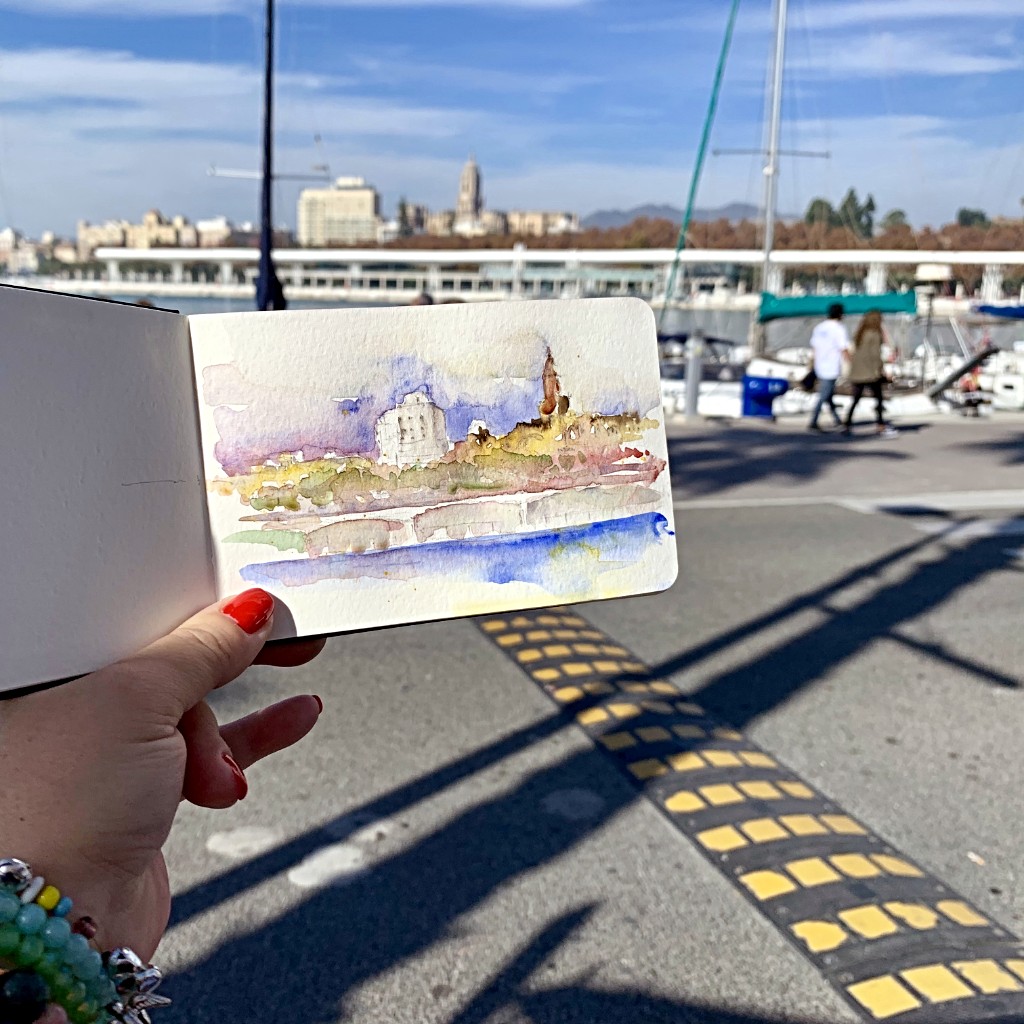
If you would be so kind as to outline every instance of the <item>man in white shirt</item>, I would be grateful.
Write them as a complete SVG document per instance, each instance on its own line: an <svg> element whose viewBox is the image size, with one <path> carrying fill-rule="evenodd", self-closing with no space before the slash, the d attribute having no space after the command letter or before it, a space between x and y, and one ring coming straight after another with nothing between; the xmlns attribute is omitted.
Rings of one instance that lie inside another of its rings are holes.
<svg viewBox="0 0 1024 1024"><path fill-rule="evenodd" d="M850 349L849 335L842 323L844 308L839 302L829 306L828 317L814 328L810 343L813 354L813 369L818 381L819 391L808 429L819 431L818 419L823 405L827 404L837 427L842 423L834 402L835 385L842 372L843 355Z"/></svg>

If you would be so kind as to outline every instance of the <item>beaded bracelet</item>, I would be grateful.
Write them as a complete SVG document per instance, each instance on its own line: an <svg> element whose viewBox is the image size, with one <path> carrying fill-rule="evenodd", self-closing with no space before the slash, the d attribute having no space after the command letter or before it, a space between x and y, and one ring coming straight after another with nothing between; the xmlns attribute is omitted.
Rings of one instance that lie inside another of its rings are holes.
<svg viewBox="0 0 1024 1024"><path fill-rule="evenodd" d="M47 1003L61 1005L72 1024L150 1024L148 1009L169 1004L170 1000L154 993L162 978L159 968L144 964L134 952L124 946L102 954L89 945L97 929L89 917L78 918L73 925L68 921L73 902L18 859L0 859L0 966L12 971L0 978L0 1017L27 1024L41 1017Z"/></svg>

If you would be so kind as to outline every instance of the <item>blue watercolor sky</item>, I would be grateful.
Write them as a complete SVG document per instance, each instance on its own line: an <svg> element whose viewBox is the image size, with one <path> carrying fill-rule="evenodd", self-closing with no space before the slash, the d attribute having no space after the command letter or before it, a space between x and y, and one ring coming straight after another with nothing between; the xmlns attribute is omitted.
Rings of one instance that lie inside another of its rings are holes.
<svg viewBox="0 0 1024 1024"><path fill-rule="evenodd" d="M654 201L683 203L725 19L724 0L280 0L278 166L296 172L326 160L334 175L364 175L380 188L388 212L402 195L438 208L453 204L460 165L472 150L482 164L486 196L493 207L567 207L582 211ZM255 185L207 177L207 165L252 168L257 164L262 7L259 0L0 0L0 222L29 232L72 231L76 218L137 217L152 205L196 218L224 212L239 221L256 216ZM792 0L784 142L792 148L830 150L831 160L785 162L779 199L783 210L800 212L817 193L837 200L849 184L873 191L882 210L902 206L916 223L948 221L962 204L1015 215L1024 189L1024 109L1024 11L1019 0ZM769 0L745 0L714 141L720 147L751 147L760 143L765 69L770 43ZM699 198L704 205L760 200L761 179L755 158L713 157ZM295 185L280 184L279 219L294 224Z"/></svg>

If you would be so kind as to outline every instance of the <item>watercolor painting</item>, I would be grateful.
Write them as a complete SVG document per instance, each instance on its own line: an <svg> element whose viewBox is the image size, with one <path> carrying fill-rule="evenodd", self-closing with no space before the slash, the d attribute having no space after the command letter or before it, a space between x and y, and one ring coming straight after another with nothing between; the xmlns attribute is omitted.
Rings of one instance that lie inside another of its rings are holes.
<svg viewBox="0 0 1024 1024"><path fill-rule="evenodd" d="M657 379L648 380L635 364L658 363L635 330L646 323L627 299L625 308L589 310L584 320L617 321L620 354L608 359L613 324L604 323L596 350L567 311L511 317L479 309L449 310L417 317L406 310L348 311L302 325L278 316L276 337L228 337L210 338L203 317L193 318L212 526L221 569L244 584L268 587L291 602L312 589L332 588L379 603L377 619L430 618L501 606L519 607L650 589L672 580L636 578L637 570L660 553L662 578L668 549L674 578L675 550ZM217 330L230 334L244 316L218 318Z"/></svg>

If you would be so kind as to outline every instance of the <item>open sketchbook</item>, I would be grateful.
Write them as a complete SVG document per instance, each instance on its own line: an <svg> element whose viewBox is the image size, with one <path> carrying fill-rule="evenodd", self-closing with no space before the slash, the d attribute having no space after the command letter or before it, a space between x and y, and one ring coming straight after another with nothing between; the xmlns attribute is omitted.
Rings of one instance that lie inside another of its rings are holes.
<svg viewBox="0 0 1024 1024"><path fill-rule="evenodd" d="M251 586L264 587L278 600L274 637L303 636L648 592L668 587L676 577L676 552L653 316L641 300L619 299L183 316L173 312L0 286L0 423L7 463L2 497L5 593L1 628L0 691L75 675L100 667L156 638L208 603Z"/></svg>

